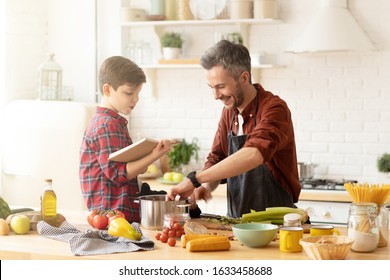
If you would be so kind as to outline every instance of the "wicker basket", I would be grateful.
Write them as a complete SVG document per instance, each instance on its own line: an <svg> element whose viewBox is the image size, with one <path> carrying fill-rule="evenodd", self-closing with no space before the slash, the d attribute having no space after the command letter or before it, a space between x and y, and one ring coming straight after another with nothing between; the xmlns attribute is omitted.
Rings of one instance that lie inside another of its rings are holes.
<svg viewBox="0 0 390 280"><path fill-rule="evenodd" d="M300 240L300 244L301 244L304 250L310 259L317 260L344 260L349 252L351 248L352 244L354 240L346 236L337 236L326 235L320 236L307 237Z"/></svg>

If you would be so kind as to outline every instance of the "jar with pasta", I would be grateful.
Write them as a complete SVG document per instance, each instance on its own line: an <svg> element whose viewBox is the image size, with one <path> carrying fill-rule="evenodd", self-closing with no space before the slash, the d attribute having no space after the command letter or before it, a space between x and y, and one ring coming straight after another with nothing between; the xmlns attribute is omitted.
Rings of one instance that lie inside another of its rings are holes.
<svg viewBox="0 0 390 280"><path fill-rule="evenodd" d="M352 203L349 210L348 227L348 236L354 239L351 249L356 252L373 252L377 248L379 241L379 231L378 208L375 203Z"/></svg>

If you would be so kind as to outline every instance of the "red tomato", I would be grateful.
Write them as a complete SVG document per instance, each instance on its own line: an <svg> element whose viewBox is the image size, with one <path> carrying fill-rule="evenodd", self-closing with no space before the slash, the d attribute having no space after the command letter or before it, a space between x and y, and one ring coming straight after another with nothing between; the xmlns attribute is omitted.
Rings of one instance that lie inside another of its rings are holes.
<svg viewBox="0 0 390 280"><path fill-rule="evenodd" d="M168 236L167 234L163 233L162 233L160 237L160 241L163 243L166 243L167 242L169 237Z"/></svg>
<svg viewBox="0 0 390 280"><path fill-rule="evenodd" d="M183 229L182 228L182 227L180 223L174 223L173 228L177 230Z"/></svg>
<svg viewBox="0 0 390 280"><path fill-rule="evenodd" d="M93 226L93 219L96 215L97 214L97 210L95 209L93 209L93 211L92 209L87 217L87 220L90 225Z"/></svg>
<svg viewBox="0 0 390 280"><path fill-rule="evenodd" d="M172 229L170 231L169 229L168 236L169 237L175 237L176 235L176 230Z"/></svg>
<svg viewBox="0 0 390 280"><path fill-rule="evenodd" d="M178 238L182 238L180 237L184 234L184 230L177 230L176 233L176 237Z"/></svg>
<svg viewBox="0 0 390 280"><path fill-rule="evenodd" d="M107 228L109 219L108 218L105 213L101 214L100 213L96 215L95 215L93 219L93 226L98 229L101 230L105 229Z"/></svg>
<svg viewBox="0 0 390 280"><path fill-rule="evenodd" d="M159 232L155 234L155 236L156 240L160 240L162 234Z"/></svg>
<svg viewBox="0 0 390 280"><path fill-rule="evenodd" d="M109 220L108 221L108 225L110 224L110 220L111 221L114 219L121 217L121 218L125 218L125 215L119 210L111 210L106 213L108 214L106 214Z"/></svg>
<svg viewBox="0 0 390 280"><path fill-rule="evenodd" d="M176 242L176 239L171 237L170 237L167 242L169 246L175 246Z"/></svg>

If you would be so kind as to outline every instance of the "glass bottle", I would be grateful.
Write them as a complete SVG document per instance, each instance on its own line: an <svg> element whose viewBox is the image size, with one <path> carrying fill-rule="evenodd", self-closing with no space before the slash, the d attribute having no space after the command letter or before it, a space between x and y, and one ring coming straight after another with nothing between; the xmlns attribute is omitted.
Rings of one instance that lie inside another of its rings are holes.
<svg viewBox="0 0 390 280"><path fill-rule="evenodd" d="M386 247L388 246L389 236L389 220L390 202L386 204L380 205L379 214L378 213L379 227L380 228L379 235L379 242L378 247Z"/></svg>
<svg viewBox="0 0 390 280"><path fill-rule="evenodd" d="M52 179L45 179L44 182L44 189L43 193L41 197L41 211L42 219L49 224L53 226L57 225L56 224L57 216L57 200L56 195L52 187Z"/></svg>
<svg viewBox="0 0 390 280"><path fill-rule="evenodd" d="M354 239L351 249L356 252L373 252L377 248L379 241L379 224L377 206L375 203L352 203L349 210L348 227L348 236Z"/></svg>
<svg viewBox="0 0 390 280"><path fill-rule="evenodd" d="M39 96L37 97L41 100L61 100L62 80L62 68L55 62L53 53L48 53L45 61L39 66L38 70L39 74L38 83L38 90Z"/></svg>

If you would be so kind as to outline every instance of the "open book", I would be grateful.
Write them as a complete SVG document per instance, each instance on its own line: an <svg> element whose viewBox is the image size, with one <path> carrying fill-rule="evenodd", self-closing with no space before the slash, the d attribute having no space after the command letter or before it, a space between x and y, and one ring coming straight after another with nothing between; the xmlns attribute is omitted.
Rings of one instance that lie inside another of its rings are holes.
<svg viewBox="0 0 390 280"><path fill-rule="evenodd" d="M144 138L122 149L110 154L109 156L109 160L119 162L130 162L135 161L146 156L147 155L151 153L158 143L160 141L153 139L148 138ZM181 142L181 140L179 139L174 139L170 141L173 143L171 144L177 144Z"/></svg>

